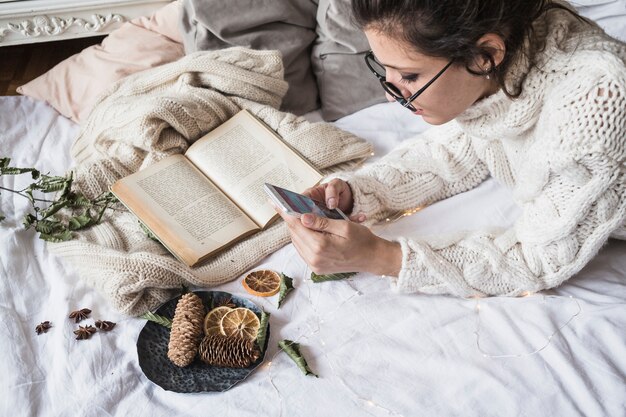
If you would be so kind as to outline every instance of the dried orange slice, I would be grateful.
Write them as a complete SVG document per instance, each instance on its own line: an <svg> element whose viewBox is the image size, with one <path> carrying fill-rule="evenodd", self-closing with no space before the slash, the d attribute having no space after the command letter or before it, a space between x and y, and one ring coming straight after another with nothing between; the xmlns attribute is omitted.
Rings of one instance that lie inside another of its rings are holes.
<svg viewBox="0 0 626 417"><path fill-rule="evenodd" d="M221 329L220 324L222 319L226 314L232 310L232 308L225 306L221 306L213 309L205 316L204 323L204 331L205 335L221 334Z"/></svg>
<svg viewBox="0 0 626 417"><path fill-rule="evenodd" d="M245 277L242 282L243 286L249 293L257 296L266 297L272 296L279 292L280 286L280 275L274 271L270 270L259 270L252 272Z"/></svg>
<svg viewBox="0 0 626 417"><path fill-rule="evenodd" d="M254 312L246 308L235 308L225 314L220 323L220 329L222 334L228 337L237 336L250 340L256 339L258 331L260 327L260 320Z"/></svg>

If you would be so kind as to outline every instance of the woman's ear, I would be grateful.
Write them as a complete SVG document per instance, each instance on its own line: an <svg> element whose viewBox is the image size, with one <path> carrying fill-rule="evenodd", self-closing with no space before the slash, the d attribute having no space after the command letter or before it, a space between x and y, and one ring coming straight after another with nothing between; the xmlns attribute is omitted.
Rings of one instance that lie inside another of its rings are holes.
<svg viewBox="0 0 626 417"><path fill-rule="evenodd" d="M495 65L498 66L503 60L505 55L506 49L505 43L503 38L499 35L494 33L487 33L480 38L477 42L477 46L489 52L493 58ZM485 58L485 62L481 62L480 65L483 70L489 70L491 65L490 61Z"/></svg>

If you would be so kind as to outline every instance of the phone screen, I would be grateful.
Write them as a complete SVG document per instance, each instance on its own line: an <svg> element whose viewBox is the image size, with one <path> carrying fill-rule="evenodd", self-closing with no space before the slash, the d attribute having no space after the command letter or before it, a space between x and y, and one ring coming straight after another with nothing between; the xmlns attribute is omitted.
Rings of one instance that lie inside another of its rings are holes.
<svg viewBox="0 0 626 417"><path fill-rule="evenodd" d="M285 189L280 187L274 186L275 191L280 195L291 211L302 214L307 213L312 213L322 217L326 217L332 219L347 220L340 213L333 209L329 209L322 203L314 200L308 197Z"/></svg>

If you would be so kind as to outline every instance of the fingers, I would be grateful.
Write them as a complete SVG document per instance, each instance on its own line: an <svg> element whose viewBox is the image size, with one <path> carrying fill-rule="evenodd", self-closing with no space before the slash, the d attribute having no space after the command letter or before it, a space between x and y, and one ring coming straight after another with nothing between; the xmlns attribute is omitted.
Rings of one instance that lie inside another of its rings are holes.
<svg viewBox="0 0 626 417"><path fill-rule="evenodd" d="M314 231L321 232L345 238L349 237L349 232L350 222L343 220L336 220L318 216L310 213L306 213L301 216L300 220L302 225L306 228Z"/></svg>
<svg viewBox="0 0 626 417"><path fill-rule="evenodd" d="M297 251L300 255L307 263L311 256L311 246L306 244L298 234L292 232L291 239L293 244Z"/></svg>
<svg viewBox="0 0 626 417"><path fill-rule="evenodd" d="M301 215L301 219L302 224L306 226L307 228L319 231L327 231L329 226L329 220L328 218L316 216L309 213Z"/></svg>
<svg viewBox="0 0 626 417"><path fill-rule="evenodd" d="M339 203L341 193L345 190L346 183L343 181L338 179L334 179L327 183L326 182L325 195L325 202L327 207L331 209L337 208Z"/></svg>
<svg viewBox="0 0 626 417"><path fill-rule="evenodd" d="M360 223L364 222L367 218L365 214L363 213L359 213L349 216L349 219L354 222L359 223Z"/></svg>
<svg viewBox="0 0 626 417"><path fill-rule="evenodd" d="M290 226L296 224L300 224L300 219L292 215L286 213L281 209L276 206L271 200L268 200L268 201L283 220Z"/></svg>
<svg viewBox="0 0 626 417"><path fill-rule="evenodd" d="M302 214L299 218L284 212L271 202L270 202L278 214L286 223L293 233L306 233L306 231L311 231L322 232L340 236L346 238L349 234L349 226L350 222L343 220L337 220L319 216L309 213ZM366 218L363 212L351 217L353 217L355 222L359 223L365 220Z"/></svg>
<svg viewBox="0 0 626 417"><path fill-rule="evenodd" d="M348 183L338 178L334 178L328 182L314 187L309 188L302 193L316 201L323 202L328 208L333 209L338 208L346 212L351 211L353 203L352 198L352 191Z"/></svg>
<svg viewBox="0 0 626 417"><path fill-rule="evenodd" d="M324 184L306 189L302 194L311 198L314 200L319 201L325 201L324 198L325 193L324 188L325 190L325 184Z"/></svg>

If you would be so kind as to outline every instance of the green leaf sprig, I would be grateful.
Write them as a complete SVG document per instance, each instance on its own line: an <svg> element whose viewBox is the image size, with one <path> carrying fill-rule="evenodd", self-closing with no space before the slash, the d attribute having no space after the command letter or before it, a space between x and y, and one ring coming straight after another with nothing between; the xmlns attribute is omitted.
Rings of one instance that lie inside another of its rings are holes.
<svg viewBox="0 0 626 417"><path fill-rule="evenodd" d="M352 272L340 273L329 274L319 275L311 271L311 280L315 283L319 283L329 281L341 280L349 278L357 274L356 272Z"/></svg>
<svg viewBox="0 0 626 417"><path fill-rule="evenodd" d="M145 234L148 238L156 242L160 243L160 242L157 237L143 222L139 221L138 222L138 223L141 229Z"/></svg>
<svg viewBox="0 0 626 417"><path fill-rule="evenodd" d="M262 353L265 349L267 335L267 331L269 323L270 314L262 310L260 321L260 325L256 340L258 346Z"/></svg>
<svg viewBox="0 0 626 417"><path fill-rule="evenodd" d="M280 286L278 304L278 308L280 308L287 295L294 289L293 284L293 279L281 272L280 277Z"/></svg>
<svg viewBox="0 0 626 417"><path fill-rule="evenodd" d="M105 211L118 201L111 192L106 192L91 200L86 197L81 193L72 190L73 175L72 171L67 176L53 176L42 174L34 168L21 168L9 166L11 159L3 156L0 160L0 176L19 175L29 173L34 182L19 191L0 186L0 190L12 192L28 199L31 204L31 210L23 217L23 224L26 229L33 228L39 233L39 237L44 240L54 242L66 241L72 238L72 232L87 228L100 222ZM4 216L0 211L0 221L4 220Z"/></svg>
<svg viewBox="0 0 626 417"><path fill-rule="evenodd" d="M151 312L147 312L140 316L139 317L155 323L165 327L171 329L172 325L172 320L166 317L155 314Z"/></svg>
<svg viewBox="0 0 626 417"><path fill-rule="evenodd" d="M290 340L284 339L286 340L281 340L278 344L281 349L293 360L301 371L306 375L312 375L318 378L318 375L311 371L305 359L302 355L300 351L300 344L294 342Z"/></svg>

